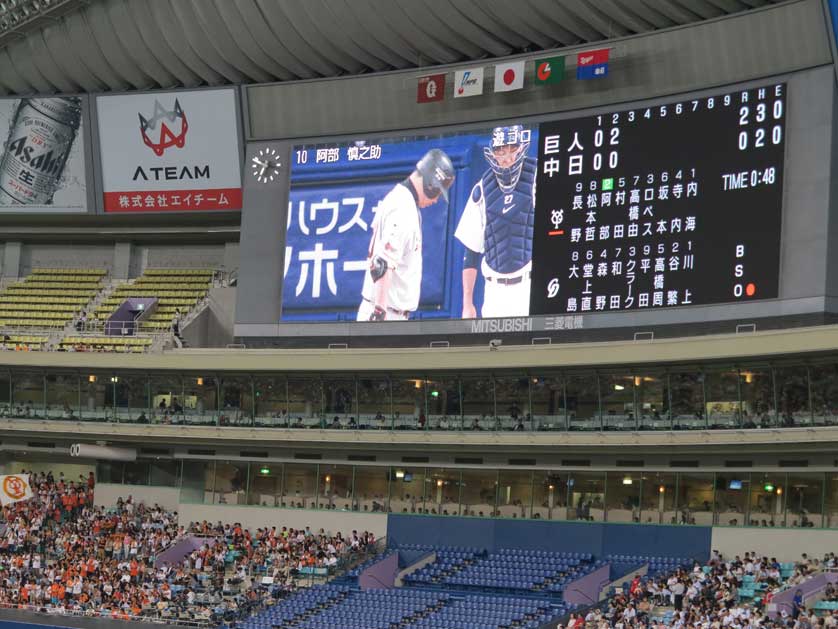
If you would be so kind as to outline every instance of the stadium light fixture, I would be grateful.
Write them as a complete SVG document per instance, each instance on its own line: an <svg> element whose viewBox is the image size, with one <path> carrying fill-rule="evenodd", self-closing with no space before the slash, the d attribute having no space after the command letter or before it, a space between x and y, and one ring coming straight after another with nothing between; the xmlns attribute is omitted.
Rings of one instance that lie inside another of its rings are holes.
<svg viewBox="0 0 838 629"><path fill-rule="evenodd" d="M196 380L197 387L198 386L203 386L204 382L204 380L202 377L198 377Z"/></svg>
<svg viewBox="0 0 838 629"><path fill-rule="evenodd" d="M663 494L664 492L665 494L665 487L664 485L660 485L659 488L659 493Z"/></svg>
<svg viewBox="0 0 838 629"><path fill-rule="evenodd" d="M779 497L780 496L783 494L783 490L782 487L777 487L776 489L776 493Z"/></svg>
<svg viewBox="0 0 838 629"><path fill-rule="evenodd" d="M111 382L115 384L119 382L119 378L116 376L112 376L110 380Z"/></svg>
<svg viewBox="0 0 838 629"><path fill-rule="evenodd" d="M435 390L434 390L430 392L431 397L438 398L439 396L439 391Z"/></svg>
<svg viewBox="0 0 838 629"><path fill-rule="evenodd" d="M633 479L629 477L625 477L622 481L622 484L625 485L632 485L633 483Z"/></svg>
<svg viewBox="0 0 838 629"><path fill-rule="evenodd" d="M266 466L262 466L260 469L260 474L265 475L271 474L270 473L270 468Z"/></svg>
<svg viewBox="0 0 838 629"><path fill-rule="evenodd" d="M398 479L404 479L405 473L403 470L397 470L395 473L395 477Z"/></svg>
<svg viewBox="0 0 838 629"><path fill-rule="evenodd" d="M769 493L774 491L775 490L775 486L770 482L766 482L764 485L764 490Z"/></svg>
<svg viewBox="0 0 838 629"><path fill-rule="evenodd" d="M441 487L440 488L444 485L444 481L442 479L438 479L437 482L437 487Z"/></svg>
<svg viewBox="0 0 838 629"><path fill-rule="evenodd" d="M97 377L96 376L91 374L90 376L89 374L88 381L90 383L95 383L97 379Z"/></svg>
<svg viewBox="0 0 838 629"><path fill-rule="evenodd" d="M617 391L622 391L626 388L624 386L619 384L615 384L614 386L614 390Z"/></svg>

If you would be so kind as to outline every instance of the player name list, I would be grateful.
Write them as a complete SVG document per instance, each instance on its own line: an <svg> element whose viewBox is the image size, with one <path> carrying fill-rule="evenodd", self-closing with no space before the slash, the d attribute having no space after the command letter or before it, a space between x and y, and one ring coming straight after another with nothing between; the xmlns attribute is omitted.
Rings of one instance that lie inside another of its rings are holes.
<svg viewBox="0 0 838 629"><path fill-rule="evenodd" d="M530 314L585 313L684 306L772 298L778 295L786 100L786 84L774 85L575 119L540 124L540 130Z"/></svg>

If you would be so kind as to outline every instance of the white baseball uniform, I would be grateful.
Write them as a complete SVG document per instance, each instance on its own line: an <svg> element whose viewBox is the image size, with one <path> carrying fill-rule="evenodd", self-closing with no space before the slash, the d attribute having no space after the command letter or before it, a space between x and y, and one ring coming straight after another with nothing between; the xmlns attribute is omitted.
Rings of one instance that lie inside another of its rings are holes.
<svg viewBox="0 0 838 629"><path fill-rule="evenodd" d="M392 273L386 304L385 320L405 320L418 308L422 277L422 232L420 211L409 180L396 185L377 206L372 223L372 235L368 251L368 263L377 257L383 257ZM357 316L357 321L367 321L374 310L375 286L368 266L365 275L362 293L363 298Z"/></svg>
<svg viewBox="0 0 838 629"><path fill-rule="evenodd" d="M481 262L481 273L485 279L483 304L479 311L482 318L528 316L529 312L531 261L512 273L498 273L488 266L484 257ZM486 218L485 195L482 189L482 178L474 187L455 231L455 237L468 249L481 254L485 254L485 240ZM500 283L496 280L519 279L515 284ZM479 195L474 193L474 189L480 187ZM533 200L535 197L535 186L533 186Z"/></svg>

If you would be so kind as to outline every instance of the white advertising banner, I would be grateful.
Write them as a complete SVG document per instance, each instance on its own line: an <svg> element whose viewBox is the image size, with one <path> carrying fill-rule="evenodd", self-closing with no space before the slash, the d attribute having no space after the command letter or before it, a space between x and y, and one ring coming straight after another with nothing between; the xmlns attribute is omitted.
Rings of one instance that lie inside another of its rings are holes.
<svg viewBox="0 0 838 629"><path fill-rule="evenodd" d="M0 100L0 138L3 143L0 152L0 212L28 213L39 212L84 212L87 208L83 130L82 99L77 97L32 97L34 98Z"/></svg>
<svg viewBox="0 0 838 629"><path fill-rule="evenodd" d="M180 92L155 92L143 94L105 95L96 97L105 212L146 212L240 210L242 205L239 143L236 114L236 93L234 89L222 89Z"/></svg>

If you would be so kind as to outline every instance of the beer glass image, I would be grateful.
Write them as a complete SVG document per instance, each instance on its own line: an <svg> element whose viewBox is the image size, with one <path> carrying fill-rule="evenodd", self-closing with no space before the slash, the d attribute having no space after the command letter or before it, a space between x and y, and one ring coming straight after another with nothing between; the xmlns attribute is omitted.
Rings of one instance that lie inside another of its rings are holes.
<svg viewBox="0 0 838 629"><path fill-rule="evenodd" d="M0 206L36 206L51 205L55 194L61 184L64 169L81 124L82 104L78 97L23 98L18 105L11 123L0 163Z"/></svg>

